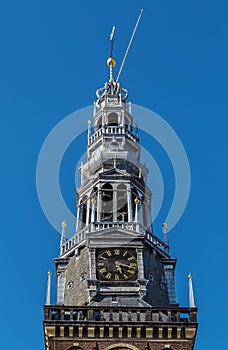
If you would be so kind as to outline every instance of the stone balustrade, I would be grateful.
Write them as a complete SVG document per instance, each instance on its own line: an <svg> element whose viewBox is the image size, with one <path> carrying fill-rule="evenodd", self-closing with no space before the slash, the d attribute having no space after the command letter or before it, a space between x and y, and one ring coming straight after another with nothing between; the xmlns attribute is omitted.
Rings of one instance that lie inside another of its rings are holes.
<svg viewBox="0 0 228 350"><path fill-rule="evenodd" d="M103 126L97 131L91 135L88 139L88 145L92 144L94 142L99 139L102 135L124 135L128 138L134 142L138 142L138 138L125 126Z"/></svg>
<svg viewBox="0 0 228 350"><path fill-rule="evenodd" d="M86 238L86 234L88 233L100 231L109 228L117 228L126 229L131 231L140 233L146 236L146 237L155 247L163 252L168 253L168 245L156 236L150 231L145 229L140 223L134 222L121 222L106 221L102 222L95 222L90 224L78 232L71 238L68 241L61 245L61 255L64 254Z"/></svg>
<svg viewBox="0 0 228 350"><path fill-rule="evenodd" d="M167 324L190 323L196 323L197 321L196 317L197 313L197 309L195 308L154 308L145 307L137 308L127 307L125 308L116 306L110 307L80 306L82 307L64 306L44 306L44 321L54 321L83 323L98 322L110 323L121 322L124 324L134 323L151 324L167 323Z"/></svg>

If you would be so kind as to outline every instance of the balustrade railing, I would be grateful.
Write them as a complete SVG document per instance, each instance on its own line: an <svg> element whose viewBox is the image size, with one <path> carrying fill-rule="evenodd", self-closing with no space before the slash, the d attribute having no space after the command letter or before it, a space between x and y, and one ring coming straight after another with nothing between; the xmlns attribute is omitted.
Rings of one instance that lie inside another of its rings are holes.
<svg viewBox="0 0 228 350"><path fill-rule="evenodd" d="M164 242L152 233L152 231L146 230L140 223L136 222L128 222L120 221L116 222L110 221L105 221L101 222L95 222L88 225L78 232L71 238L68 241L61 245L61 255L64 254L86 238L86 234L110 228L120 228L125 229L145 235L148 240L157 248L163 252L168 253L168 244Z"/></svg>
<svg viewBox="0 0 228 350"><path fill-rule="evenodd" d="M102 135L107 134L124 135L126 136L134 142L137 142L138 140L136 136L127 128L124 126L104 126L90 136L88 139L88 145L92 144L95 141L99 139Z"/></svg>
<svg viewBox="0 0 228 350"><path fill-rule="evenodd" d="M47 321L86 322L116 322L131 323L135 322L150 323L162 323L166 322L171 324L174 323L192 323L197 322L197 308L169 308L171 309L163 308L151 308L147 307L143 308L135 308L129 307L125 309L116 307L92 307L86 306L82 307L46 306L44 308L44 320Z"/></svg>

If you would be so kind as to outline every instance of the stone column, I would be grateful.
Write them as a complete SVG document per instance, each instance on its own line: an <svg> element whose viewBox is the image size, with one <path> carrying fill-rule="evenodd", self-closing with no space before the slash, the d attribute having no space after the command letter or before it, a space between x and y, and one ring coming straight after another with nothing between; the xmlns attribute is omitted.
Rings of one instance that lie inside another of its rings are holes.
<svg viewBox="0 0 228 350"><path fill-rule="evenodd" d="M76 223L76 232L79 231L79 224L80 226L79 222L80 218L79 219L80 213L80 202L82 201L79 201L79 203L77 207L77 216L76 220L77 218Z"/></svg>
<svg viewBox="0 0 228 350"><path fill-rule="evenodd" d="M144 278L144 270L143 255L143 250L142 248L138 248L137 250L137 254L138 270L138 278L139 280L143 280Z"/></svg>
<svg viewBox="0 0 228 350"><path fill-rule="evenodd" d="M95 280L96 278L96 253L95 248L90 248L90 279Z"/></svg>
<svg viewBox="0 0 228 350"><path fill-rule="evenodd" d="M113 186L113 221L116 222L117 220L117 185L115 184L111 185Z"/></svg>
<svg viewBox="0 0 228 350"><path fill-rule="evenodd" d="M88 197L87 200L87 204L86 219L86 227L88 230L89 222L90 224L89 220L90 208L90 197Z"/></svg>
<svg viewBox="0 0 228 350"><path fill-rule="evenodd" d="M97 201L97 221L100 222L101 220L102 204L101 192L102 192L101 188L101 184L98 184L98 188Z"/></svg>
<svg viewBox="0 0 228 350"><path fill-rule="evenodd" d="M132 222L132 204L131 195L131 191L130 184L127 184L127 195L128 211L128 222Z"/></svg>

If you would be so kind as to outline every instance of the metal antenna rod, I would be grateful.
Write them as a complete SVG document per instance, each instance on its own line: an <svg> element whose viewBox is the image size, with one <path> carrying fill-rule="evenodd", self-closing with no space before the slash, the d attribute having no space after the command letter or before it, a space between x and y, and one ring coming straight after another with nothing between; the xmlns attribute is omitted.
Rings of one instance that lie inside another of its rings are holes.
<svg viewBox="0 0 228 350"><path fill-rule="evenodd" d="M135 26L130 40L124 56L122 63L117 76L116 83L117 83L121 74L123 68L129 51L135 35L137 29L143 12L144 11L144 7L143 6L141 10Z"/></svg>
<svg viewBox="0 0 228 350"><path fill-rule="evenodd" d="M110 35L110 57L112 57L113 51L114 38L113 40L115 30L115 26L113 26L112 29L112 31Z"/></svg>

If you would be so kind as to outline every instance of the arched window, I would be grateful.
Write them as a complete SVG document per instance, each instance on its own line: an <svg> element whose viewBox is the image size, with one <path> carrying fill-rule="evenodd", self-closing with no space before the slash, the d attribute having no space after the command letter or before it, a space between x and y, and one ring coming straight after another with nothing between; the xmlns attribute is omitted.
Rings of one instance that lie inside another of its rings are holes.
<svg viewBox="0 0 228 350"><path fill-rule="evenodd" d="M108 116L108 126L118 126L118 115L115 113L110 113Z"/></svg>
<svg viewBox="0 0 228 350"><path fill-rule="evenodd" d="M112 221L113 219L113 189L111 184L104 184L102 188L101 198L102 202L102 211L101 220L104 221Z"/></svg>
<svg viewBox="0 0 228 350"><path fill-rule="evenodd" d="M79 219L79 229L81 229L85 226L86 222L87 208L87 197L85 196L83 196L82 200L80 202Z"/></svg>

